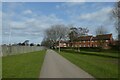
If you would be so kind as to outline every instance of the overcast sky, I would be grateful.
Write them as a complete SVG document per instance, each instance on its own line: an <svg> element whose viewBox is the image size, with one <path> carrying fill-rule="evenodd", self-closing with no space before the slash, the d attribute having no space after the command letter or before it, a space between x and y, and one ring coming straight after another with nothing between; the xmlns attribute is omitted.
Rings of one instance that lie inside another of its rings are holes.
<svg viewBox="0 0 120 80"><path fill-rule="evenodd" d="M102 25L103 26L107 29L108 29L108 33L112 33L115 39L116 35L116 31L115 31L113 23L114 21L115 20L111 19L111 10L113 9L114 5L114 3L112 2L75 2L68 3L64 2L24 2L16 2L18 3L12 2L3 2L2 5L2 27L3 43L9 44L10 43L17 43L22 42L26 40L29 40L31 44L31 42L35 43L39 43L42 41L44 34L44 30L50 27L51 25L56 24L63 24L67 25L72 24L76 27L88 27L89 31L89 34L91 34L95 35L95 29L100 26ZM0 13L1 15L1 11ZM11 37L10 35L11 33Z"/></svg>

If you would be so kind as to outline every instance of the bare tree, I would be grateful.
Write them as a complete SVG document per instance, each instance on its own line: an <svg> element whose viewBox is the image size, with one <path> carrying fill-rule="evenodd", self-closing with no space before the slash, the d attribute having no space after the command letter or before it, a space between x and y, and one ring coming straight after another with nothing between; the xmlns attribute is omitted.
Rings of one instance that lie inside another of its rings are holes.
<svg viewBox="0 0 120 80"><path fill-rule="evenodd" d="M60 40L65 38L68 32L67 33L68 29L67 31L68 28L64 25L62 24L58 24L56 25L52 25L50 28L46 29L45 34L45 38L43 38L47 40L44 40L48 43L45 44L49 44L47 45L52 47L56 44L54 43L57 43L57 41L61 41ZM44 43L45 43L46 42L44 42Z"/></svg>
<svg viewBox="0 0 120 80"><path fill-rule="evenodd" d="M51 47L51 45L52 45L50 40L45 37L44 37L41 43L41 46Z"/></svg>
<svg viewBox="0 0 120 80"><path fill-rule="evenodd" d="M105 41L104 40L102 36L99 35L103 35L107 33L108 32L106 28L102 26L101 26L96 29L96 33L98 40L97 38L99 49L100 52L103 46Z"/></svg>
<svg viewBox="0 0 120 80"><path fill-rule="evenodd" d="M113 9L112 14L113 12L113 16L115 20L115 27L117 31L118 35L118 39L120 42L120 1L116 3L114 8Z"/></svg>
<svg viewBox="0 0 120 80"><path fill-rule="evenodd" d="M100 35L105 34L108 32L106 28L102 26L101 26L97 28L96 31L96 35Z"/></svg>
<svg viewBox="0 0 120 80"><path fill-rule="evenodd" d="M72 42L70 45L72 48L73 43L77 41L76 40L78 39L78 37L86 35L89 31L87 28L77 27L79 28L73 27L71 28L70 29L69 38L71 43ZM78 53L80 51L79 46L77 46L78 50Z"/></svg>
<svg viewBox="0 0 120 80"><path fill-rule="evenodd" d="M90 31L86 28L78 27L79 28L73 27L71 28L70 29L69 38L71 42L75 41L78 37L88 35L86 34Z"/></svg>
<svg viewBox="0 0 120 80"><path fill-rule="evenodd" d="M84 28L80 27L78 29L78 36L83 36L87 35L89 31L88 28Z"/></svg>
<svg viewBox="0 0 120 80"><path fill-rule="evenodd" d="M69 29L71 30L70 31L69 36L70 42L73 42L78 36L78 30L77 32L78 29L74 27Z"/></svg>

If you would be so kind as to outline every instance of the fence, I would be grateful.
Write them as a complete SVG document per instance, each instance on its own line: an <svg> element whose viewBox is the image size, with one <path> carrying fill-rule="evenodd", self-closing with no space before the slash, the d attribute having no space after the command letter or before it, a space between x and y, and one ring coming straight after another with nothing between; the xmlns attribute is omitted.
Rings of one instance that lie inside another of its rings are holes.
<svg viewBox="0 0 120 80"><path fill-rule="evenodd" d="M13 55L18 54L31 52L38 51L45 49L45 47L39 46L11 46L3 45L2 48L2 56Z"/></svg>

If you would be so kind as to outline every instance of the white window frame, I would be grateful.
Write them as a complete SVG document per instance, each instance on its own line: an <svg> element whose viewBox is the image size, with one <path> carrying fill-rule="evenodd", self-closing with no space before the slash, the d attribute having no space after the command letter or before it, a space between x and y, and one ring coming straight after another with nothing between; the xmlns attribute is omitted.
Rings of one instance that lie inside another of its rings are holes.
<svg viewBox="0 0 120 80"><path fill-rule="evenodd" d="M105 41L108 42L108 40Z"/></svg>
<svg viewBox="0 0 120 80"><path fill-rule="evenodd" d="M96 46L97 48L97 45Z"/></svg>
<svg viewBox="0 0 120 80"><path fill-rule="evenodd" d="M85 44L84 47L86 47Z"/></svg>
<svg viewBox="0 0 120 80"><path fill-rule="evenodd" d="M66 45L66 43L62 44L65 45Z"/></svg>

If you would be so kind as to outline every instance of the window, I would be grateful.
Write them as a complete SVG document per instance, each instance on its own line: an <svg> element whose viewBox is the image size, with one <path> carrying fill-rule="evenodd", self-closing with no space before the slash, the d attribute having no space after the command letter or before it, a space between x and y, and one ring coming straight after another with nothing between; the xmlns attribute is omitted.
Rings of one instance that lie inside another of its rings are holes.
<svg viewBox="0 0 120 80"><path fill-rule="evenodd" d="M108 40L105 41L108 42Z"/></svg>
<svg viewBox="0 0 120 80"><path fill-rule="evenodd" d="M90 45L87 46L90 47Z"/></svg>
<svg viewBox="0 0 120 80"><path fill-rule="evenodd" d="M81 45L80 46L81 48Z"/></svg>
<svg viewBox="0 0 120 80"><path fill-rule="evenodd" d="M85 45L84 46L85 48Z"/></svg>
<svg viewBox="0 0 120 80"><path fill-rule="evenodd" d="M84 43L86 42L84 41L83 41Z"/></svg>
<svg viewBox="0 0 120 80"><path fill-rule="evenodd" d="M93 40L92 42L94 42Z"/></svg>
<svg viewBox="0 0 120 80"><path fill-rule="evenodd" d="M66 45L66 43L62 44L65 45Z"/></svg>

